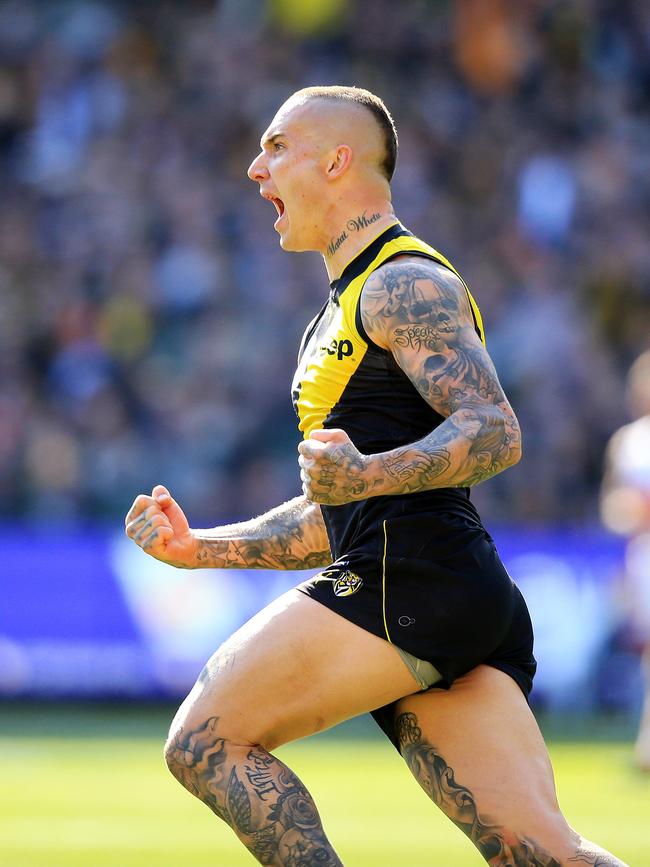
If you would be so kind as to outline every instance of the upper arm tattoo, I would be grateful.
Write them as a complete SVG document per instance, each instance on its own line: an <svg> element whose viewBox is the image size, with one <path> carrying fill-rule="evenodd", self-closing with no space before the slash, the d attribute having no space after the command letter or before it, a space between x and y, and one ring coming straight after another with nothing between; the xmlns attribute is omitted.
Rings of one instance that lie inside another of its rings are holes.
<svg viewBox="0 0 650 867"><path fill-rule="evenodd" d="M448 269L435 263L398 260L389 263L372 274L363 290L361 306L362 321L369 337L389 351L425 401L448 420L421 442L423 449L397 450L383 461L386 472L401 481L402 488L411 491L446 485L472 485L516 462L520 452L520 436L517 421L500 385L494 366L477 332L467 293L460 279Z"/></svg>
<svg viewBox="0 0 650 867"><path fill-rule="evenodd" d="M393 353L394 357L425 400L443 416L448 416L474 397L492 402L506 401L494 367L476 331L466 291L460 280L449 270L434 263L397 262L375 272L364 288L362 315L364 325L370 336Z"/></svg>

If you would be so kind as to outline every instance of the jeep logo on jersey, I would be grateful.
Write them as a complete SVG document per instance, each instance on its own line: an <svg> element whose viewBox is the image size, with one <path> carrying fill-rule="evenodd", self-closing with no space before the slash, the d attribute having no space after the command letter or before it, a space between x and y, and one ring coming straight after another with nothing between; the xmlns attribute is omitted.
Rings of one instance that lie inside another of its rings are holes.
<svg viewBox="0 0 650 867"><path fill-rule="evenodd" d="M336 596L342 597L351 595L359 590L363 582L361 577L351 571L347 570L340 574L338 578L333 583L333 591Z"/></svg>
<svg viewBox="0 0 650 867"><path fill-rule="evenodd" d="M353 347L352 342L348 339L344 339L338 340L334 337L328 346L319 346L319 351L322 353L326 353L331 356L336 355L337 359L341 360L345 357L351 356L353 352Z"/></svg>

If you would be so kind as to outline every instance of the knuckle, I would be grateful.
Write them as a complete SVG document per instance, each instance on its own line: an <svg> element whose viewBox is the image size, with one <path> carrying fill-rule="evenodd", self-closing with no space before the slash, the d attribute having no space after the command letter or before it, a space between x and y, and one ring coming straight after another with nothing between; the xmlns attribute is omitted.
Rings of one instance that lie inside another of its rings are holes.
<svg viewBox="0 0 650 867"><path fill-rule="evenodd" d="M147 550L155 545L159 542L159 535L158 530L155 530L151 533L143 540L142 545L143 550Z"/></svg>

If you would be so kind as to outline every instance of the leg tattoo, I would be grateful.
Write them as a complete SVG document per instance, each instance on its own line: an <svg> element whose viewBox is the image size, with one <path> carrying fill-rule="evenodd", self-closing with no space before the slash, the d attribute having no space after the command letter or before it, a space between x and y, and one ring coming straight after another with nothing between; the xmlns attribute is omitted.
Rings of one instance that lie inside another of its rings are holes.
<svg viewBox="0 0 650 867"><path fill-rule="evenodd" d="M317 809L309 793L289 768L261 747L245 747L234 744L217 735L218 717L212 717L203 726L191 731L179 730L167 748L166 759L170 769L184 787L201 800L218 816L229 824L260 863L285 867L343 867L325 835Z"/></svg>
<svg viewBox="0 0 650 867"><path fill-rule="evenodd" d="M433 745L424 739L415 713L404 713L397 718L396 727L401 752L411 771L427 794L458 827L470 838L486 861L493 867L562 867L561 863L532 840L518 837L484 816L480 817L475 798L470 790L456 782L454 773ZM602 850L584 848L581 844L569 862L596 867L626 867L623 863Z"/></svg>
<svg viewBox="0 0 650 867"><path fill-rule="evenodd" d="M568 859L570 863L589 865L593 867L626 867L619 859L604 851L589 851L581 846L577 850L575 856Z"/></svg>

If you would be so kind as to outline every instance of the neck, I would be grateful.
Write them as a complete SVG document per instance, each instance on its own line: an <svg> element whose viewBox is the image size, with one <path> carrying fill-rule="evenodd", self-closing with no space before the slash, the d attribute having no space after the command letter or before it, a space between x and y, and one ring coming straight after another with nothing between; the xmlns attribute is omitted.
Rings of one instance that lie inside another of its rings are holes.
<svg viewBox="0 0 650 867"><path fill-rule="evenodd" d="M390 226L397 222L390 200L378 200L370 203L352 203L345 207L337 208L337 213L329 223L332 229L328 236L325 249L321 250L330 281L338 279L346 266L350 262L371 242Z"/></svg>

